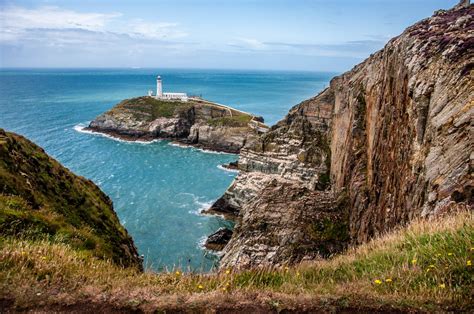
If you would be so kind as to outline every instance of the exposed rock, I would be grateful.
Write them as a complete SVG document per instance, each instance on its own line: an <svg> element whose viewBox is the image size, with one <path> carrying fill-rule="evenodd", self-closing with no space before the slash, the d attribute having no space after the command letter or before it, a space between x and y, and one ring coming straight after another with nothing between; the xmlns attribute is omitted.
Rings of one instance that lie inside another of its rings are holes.
<svg viewBox="0 0 474 314"><path fill-rule="evenodd" d="M230 240L232 236L233 232L232 230L225 228L220 228L214 233L208 237L204 245L207 249L217 251L221 251L227 244Z"/></svg>
<svg viewBox="0 0 474 314"><path fill-rule="evenodd" d="M236 161L232 161L227 164L221 165L225 168L231 170L238 170L238 162Z"/></svg>
<svg viewBox="0 0 474 314"><path fill-rule="evenodd" d="M337 202L330 191L314 191L291 184L284 184L274 182L277 184L267 186L249 203L243 209L234 232L232 240L226 247L221 262L221 267L240 266L238 267L279 266L285 264L298 262L305 259L313 259L319 257L327 257L342 250L347 244L349 237L349 229L347 217L346 203L343 198Z"/></svg>
<svg viewBox="0 0 474 314"><path fill-rule="evenodd" d="M473 149L472 118L474 114L474 87L472 70L474 63L474 10L472 5L438 13L406 29L403 34L391 40L385 47L351 70L333 79L328 88L315 97L292 108L287 116L267 133L248 143L241 151L238 163L240 172L231 186L212 208L216 211L222 208L235 214L237 223L234 235L224 251L221 267L237 266L241 267L283 264L334 253L350 244L360 243L416 217L436 215L449 210L453 202L463 202L472 207L472 153ZM323 224L325 220L337 222L337 226L347 226L348 238L329 232L334 226ZM305 231L312 224L322 226L319 231L329 237L310 239ZM345 198L347 206L335 206L340 198ZM292 251L291 247L304 247L303 252Z"/></svg>
<svg viewBox="0 0 474 314"><path fill-rule="evenodd" d="M172 139L184 144L194 145L202 148L233 153L238 153L248 140L261 132L266 131L267 127L260 122L261 118L221 105L198 99L191 99L187 102L158 100L151 97L139 97L123 101L107 112L97 117L89 126L89 130L105 133L129 140L150 140L158 138Z"/></svg>

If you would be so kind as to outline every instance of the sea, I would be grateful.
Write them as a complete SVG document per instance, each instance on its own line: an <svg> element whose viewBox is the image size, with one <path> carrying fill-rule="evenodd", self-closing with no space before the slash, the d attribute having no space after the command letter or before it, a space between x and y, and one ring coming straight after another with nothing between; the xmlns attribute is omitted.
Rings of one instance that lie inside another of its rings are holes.
<svg viewBox="0 0 474 314"><path fill-rule="evenodd" d="M208 272L218 265L219 254L204 249L203 244L207 236L222 227L233 228L233 223L217 216L202 215L201 211L207 208L224 193L238 173L224 169L221 165L237 160L239 156L173 145L170 141L158 140L151 142L128 142L85 131L84 127L98 115L111 108L123 99L145 95L149 90L155 90L157 74L162 76L164 92L183 92L237 108L244 111L263 116L267 124L271 125L282 119L291 107L315 95L326 87L335 73L317 72L175 69L12 69L2 68L0 72L0 128L21 134L43 147L47 153L77 174L93 180L113 201L115 210L143 256L146 269L152 271L180 269L195 272Z"/></svg>

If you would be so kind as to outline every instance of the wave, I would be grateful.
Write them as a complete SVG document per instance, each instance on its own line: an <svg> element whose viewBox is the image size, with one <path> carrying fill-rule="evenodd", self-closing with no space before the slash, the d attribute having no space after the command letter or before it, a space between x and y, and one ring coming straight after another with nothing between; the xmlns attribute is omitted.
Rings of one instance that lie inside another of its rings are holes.
<svg viewBox="0 0 474 314"><path fill-rule="evenodd" d="M204 211L211 207L212 205L216 200L206 201L201 201L200 198L192 194L188 193L185 193L192 195L193 199L193 203L199 208L192 210L190 210L189 213L197 215L206 215L202 213Z"/></svg>
<svg viewBox="0 0 474 314"><path fill-rule="evenodd" d="M116 141L129 144L134 144L147 145L158 142L163 141L160 139L155 139L150 141L132 140L127 140L112 136L113 135L106 134L104 133L87 130L87 125L83 123L79 123L73 127L74 130L78 132L92 135L104 137Z"/></svg>
<svg viewBox="0 0 474 314"><path fill-rule="evenodd" d="M205 251L209 254L211 254L219 257L223 256L223 252L221 251L219 251L211 250L205 247L205 243L208 237L209 236L204 236L200 238L199 239L197 245L198 248Z"/></svg>
<svg viewBox="0 0 474 314"><path fill-rule="evenodd" d="M217 168L221 170L233 173L239 173L239 170L235 169L230 169L225 167L221 165L218 165Z"/></svg>

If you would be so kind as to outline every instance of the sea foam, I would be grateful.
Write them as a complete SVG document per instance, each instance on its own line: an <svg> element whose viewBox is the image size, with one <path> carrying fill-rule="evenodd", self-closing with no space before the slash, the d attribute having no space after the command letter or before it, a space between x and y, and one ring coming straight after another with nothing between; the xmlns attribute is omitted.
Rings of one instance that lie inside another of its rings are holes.
<svg viewBox="0 0 474 314"><path fill-rule="evenodd" d="M150 141L134 140L127 140L115 137L111 135L86 129L87 125L83 123L79 123L73 127L74 130L81 133L89 134L91 135L104 137L112 140L124 143L131 144L137 144L146 145L161 141L161 139L154 139Z"/></svg>

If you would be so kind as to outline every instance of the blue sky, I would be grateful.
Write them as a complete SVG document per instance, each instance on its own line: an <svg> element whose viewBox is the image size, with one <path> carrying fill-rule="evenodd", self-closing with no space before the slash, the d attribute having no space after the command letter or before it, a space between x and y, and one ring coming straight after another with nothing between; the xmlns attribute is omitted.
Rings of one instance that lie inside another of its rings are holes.
<svg viewBox="0 0 474 314"><path fill-rule="evenodd" d="M345 71L382 47L390 38L399 34L407 27L417 21L431 15L435 10L454 6L458 0L325 0L133 0L128 1L120 0L54 0L18 1L0 0L0 67L159 67L298 70L323 71Z"/></svg>

